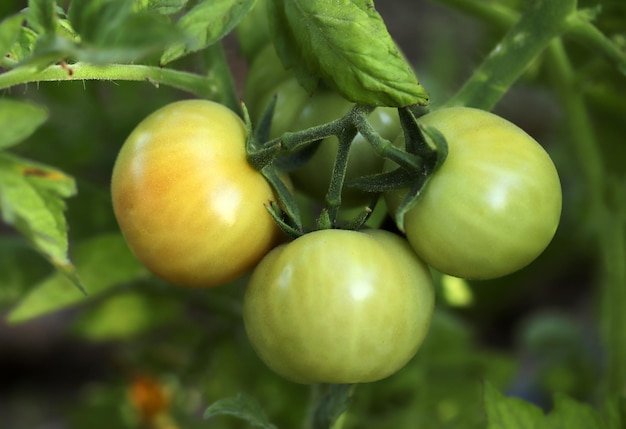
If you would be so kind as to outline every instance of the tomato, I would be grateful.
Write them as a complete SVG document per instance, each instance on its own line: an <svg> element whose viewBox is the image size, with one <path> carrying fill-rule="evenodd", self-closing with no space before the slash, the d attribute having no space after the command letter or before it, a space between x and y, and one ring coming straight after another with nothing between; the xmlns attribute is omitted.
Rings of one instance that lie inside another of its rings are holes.
<svg viewBox="0 0 626 429"><path fill-rule="evenodd" d="M262 115L275 95L276 101L270 134L269 138L275 138L292 129L293 124L311 95L301 86L291 71L285 70L277 55L273 45L268 45L260 52L250 68L245 85L244 94L245 102L250 114L253 125L257 125Z"/></svg>
<svg viewBox="0 0 626 429"><path fill-rule="evenodd" d="M560 220L562 197L560 183L557 171L547 152L531 137L512 123L492 113L472 108L459 107L437 110L418 119L422 125L437 128L447 139L449 153L443 165L430 178L416 204L406 215L404 220L407 238L418 255L428 264L439 271L454 276L471 279L488 279L507 275L526 266L542 253L554 236ZM386 194L389 207L396 208L404 194L401 190Z"/></svg>
<svg viewBox="0 0 626 429"><path fill-rule="evenodd" d="M402 368L415 354L427 333L434 306L434 291L428 267L418 258L404 239L387 231L369 230L362 232L335 229L312 232L274 249L263 259L253 272L244 296L244 325L251 344L261 359L273 370L286 378L299 383L353 383L374 381L387 377Z"/></svg>
<svg viewBox="0 0 626 429"><path fill-rule="evenodd" d="M338 146L338 137L332 137L324 140L309 161L301 167L291 172L292 179L297 188L319 201L324 201L332 176L333 168ZM339 118L351 108L353 104L336 93L328 91L322 91L313 95L302 111L299 117L293 125L294 129L303 129L323 124ZM370 144L361 134L357 134L351 145L346 174L346 180L382 172L384 159L378 156ZM381 136L389 140L394 140L401 130L397 110L393 108L379 107L369 115L368 121ZM342 205L347 207L364 206L370 203L375 195L352 188L345 187L342 191Z"/></svg>
<svg viewBox="0 0 626 429"><path fill-rule="evenodd" d="M114 166L111 185L114 211L121 230L131 250L142 263L156 275L174 284L195 287L209 287L226 283L239 277L251 269L277 242L281 233L263 205L275 199L271 188L262 175L247 163L245 149L246 130L242 120L231 110L215 102L200 100L189 100L172 103L149 115L133 130L122 147Z"/></svg>

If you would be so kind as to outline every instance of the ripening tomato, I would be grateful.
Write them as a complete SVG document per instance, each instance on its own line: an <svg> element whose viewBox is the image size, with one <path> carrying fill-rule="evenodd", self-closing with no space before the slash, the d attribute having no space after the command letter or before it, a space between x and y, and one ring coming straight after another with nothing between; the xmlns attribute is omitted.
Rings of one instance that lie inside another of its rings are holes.
<svg viewBox="0 0 626 429"><path fill-rule="evenodd" d="M114 211L122 232L130 248L139 260L156 275L174 284L195 287L209 287L224 284L239 277L251 269L278 241L281 233L264 206L275 198L271 188L262 175L247 163L245 150L246 130L242 120L228 108L215 102L200 100L187 100L170 104L151 114L134 129L122 147L114 166L111 186Z"/></svg>
<svg viewBox="0 0 626 429"><path fill-rule="evenodd" d="M419 118L420 124L438 129L446 138L448 145L448 155L442 166L431 176L416 204L405 216L404 223L408 240L418 255L428 264L439 271L454 276L471 279L488 279L507 275L524 267L541 254L554 236L560 220L562 197L558 173L548 154L532 137L510 122L494 114L474 108L457 107L438 110ZM403 190L386 193L387 202L393 213L404 195Z"/></svg>
<svg viewBox="0 0 626 429"><path fill-rule="evenodd" d="M303 383L355 383L379 380L399 371L415 354L427 333L434 306L434 290L428 267L416 256L405 239L386 231L378 230L354 231L333 229L312 232L274 249L255 268L244 295L244 323L250 342L261 359L274 371L292 381Z"/></svg>

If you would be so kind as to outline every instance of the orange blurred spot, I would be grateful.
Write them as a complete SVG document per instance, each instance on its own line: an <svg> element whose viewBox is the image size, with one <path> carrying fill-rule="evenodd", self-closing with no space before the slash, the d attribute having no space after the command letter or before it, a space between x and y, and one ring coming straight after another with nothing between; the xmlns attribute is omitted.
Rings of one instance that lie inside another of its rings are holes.
<svg viewBox="0 0 626 429"><path fill-rule="evenodd" d="M153 377L144 375L140 375L134 379L129 388L129 398L131 403L139 415L144 424L151 424L155 422L159 416L165 414L169 410L170 404L170 395L166 388L157 380Z"/></svg>

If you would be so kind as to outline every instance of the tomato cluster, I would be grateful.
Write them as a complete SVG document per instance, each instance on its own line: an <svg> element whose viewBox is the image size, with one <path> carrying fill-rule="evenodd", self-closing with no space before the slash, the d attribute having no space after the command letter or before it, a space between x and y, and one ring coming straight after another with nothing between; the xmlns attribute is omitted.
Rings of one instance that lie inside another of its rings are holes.
<svg viewBox="0 0 626 429"><path fill-rule="evenodd" d="M489 112L462 107L437 110L418 118L420 127L437 129L447 142L447 157L422 188L414 206L404 214L405 238L389 231L325 229L307 233L287 243L265 206L278 199L263 175L248 163L246 151L246 127L236 113L212 101L191 100L173 103L154 112L138 125L121 148L112 176L113 207L121 229L133 253L154 274L174 284L193 287L210 287L225 284L251 272L243 301L244 325L253 348L268 366L286 378L301 383L355 383L379 380L399 370L414 356L427 333L434 306L434 290L430 268L454 276L476 279L504 276L526 266L544 250L557 230L561 209L561 190L558 175L550 158L540 145L515 125ZM287 71L267 72L265 67L280 67L275 53L265 50L252 64L245 93L252 118L256 122L273 96L279 94L271 135L278 136L289 130L298 131L334 120L349 110L351 104L333 92L321 91L310 97ZM322 201L331 179L337 139L325 138L314 155L304 166L290 173L296 192L306 192ZM364 137L357 135L350 149L348 178L374 174L399 167L376 155ZM377 132L403 150L406 143L395 111L381 107L367 118ZM384 193L390 216L394 217L408 190L396 189ZM371 202L372 194L345 191L341 196L348 205L364 206Z"/></svg>

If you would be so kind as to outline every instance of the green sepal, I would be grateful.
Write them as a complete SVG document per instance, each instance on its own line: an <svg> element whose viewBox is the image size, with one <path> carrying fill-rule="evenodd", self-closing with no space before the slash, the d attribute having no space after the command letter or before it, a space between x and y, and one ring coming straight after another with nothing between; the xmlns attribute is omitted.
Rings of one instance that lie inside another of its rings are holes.
<svg viewBox="0 0 626 429"><path fill-rule="evenodd" d="M244 103L241 104L247 136L246 145L247 160L256 170L260 171L268 166L272 165L281 150L279 142L271 145L266 145L265 143L269 135L271 124L271 120L276 100L274 97L265 111L258 126L254 131L253 129L249 113Z"/></svg>
<svg viewBox="0 0 626 429"><path fill-rule="evenodd" d="M266 208L273 219L280 229L288 236L293 239L297 238L303 235L304 231L296 226L292 224L290 219L285 220L284 212L276 202L271 202L270 206L266 206Z"/></svg>
<svg viewBox="0 0 626 429"><path fill-rule="evenodd" d="M342 227L344 229L357 231L362 229L374 211L379 199L378 195L374 197L372 203L359 212L359 214L353 218Z"/></svg>
<svg viewBox="0 0 626 429"><path fill-rule="evenodd" d="M328 208L323 208L318 217L316 221L316 228L317 230L321 230L330 229L334 227L333 222L331 219L330 214Z"/></svg>

